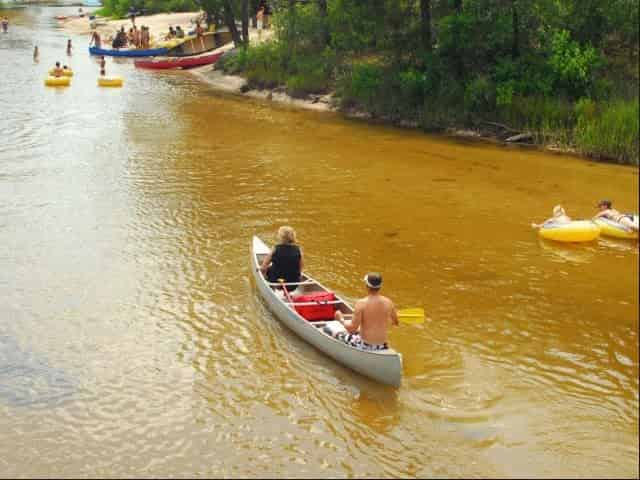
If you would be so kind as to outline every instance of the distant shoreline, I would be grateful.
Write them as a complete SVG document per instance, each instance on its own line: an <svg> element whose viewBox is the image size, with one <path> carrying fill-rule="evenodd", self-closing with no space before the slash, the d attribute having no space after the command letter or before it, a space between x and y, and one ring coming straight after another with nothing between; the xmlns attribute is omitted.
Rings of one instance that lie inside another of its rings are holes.
<svg viewBox="0 0 640 480"><path fill-rule="evenodd" d="M423 131L419 125L406 122L397 123L384 118L375 118L363 111L342 109L338 105L333 92L322 95L311 95L306 98L295 98L287 94L282 87L261 90L248 88L248 81L242 76L226 74L211 65L186 70L217 92L273 102L286 106L320 112L331 112L341 114L346 118L363 120L375 124L384 124ZM592 157L565 146L535 143L526 132L520 134L522 138L515 141L504 141L508 137L498 124L488 124L481 127L469 128L461 125L442 129L432 133L470 141L488 142L498 145L540 150L551 153L576 156L587 160L594 161ZM181 25L187 32L191 27L191 22L202 12L181 12L179 13L166 13L136 17L136 25L144 25L150 28L153 40L158 40L168 32L170 26ZM131 24L131 19L112 19L100 18L96 29L103 37L104 41L122 27L128 28ZM60 21L62 28L71 33L88 36L92 31L88 17L74 17ZM264 30L260 41L268 40L273 34L273 30ZM250 28L250 42L257 42L257 29ZM230 43L213 52L233 50L234 44Z"/></svg>

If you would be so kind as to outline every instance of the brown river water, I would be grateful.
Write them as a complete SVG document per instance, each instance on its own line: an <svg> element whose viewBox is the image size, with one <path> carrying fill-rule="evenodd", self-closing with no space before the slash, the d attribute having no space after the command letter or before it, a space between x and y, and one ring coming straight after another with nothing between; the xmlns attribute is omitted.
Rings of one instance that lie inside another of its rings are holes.
<svg viewBox="0 0 640 480"><path fill-rule="evenodd" d="M562 203L574 218L590 218L597 198L610 197L622 211L638 211L638 169L597 163L566 156L459 141L219 95L187 73L138 72L129 60L108 61L107 70L125 77L124 89L97 89L98 64L86 54L87 37L73 36L73 56L64 55L66 37L51 17L77 9L32 7L10 11L10 31L0 38L0 477L191 477L196 476L395 477L638 477L638 243L602 239L587 245L569 246L540 241L529 223L549 217L553 204ZM428 316L424 325L397 327L391 334L392 345L404 355L404 375L400 389L378 385L330 360L282 326L257 296L248 266L250 239L256 233L270 242L282 223L296 227L309 273L351 300L364 294L361 278L368 269L383 272L386 293L402 308L424 306ZM41 82L57 58L77 71L69 89L46 89ZM36 30L41 63L31 61Z"/></svg>

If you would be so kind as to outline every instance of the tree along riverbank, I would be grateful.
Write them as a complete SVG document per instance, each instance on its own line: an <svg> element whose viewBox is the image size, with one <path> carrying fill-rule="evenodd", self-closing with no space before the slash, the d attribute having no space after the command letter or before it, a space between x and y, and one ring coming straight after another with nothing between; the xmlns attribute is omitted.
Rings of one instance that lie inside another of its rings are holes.
<svg viewBox="0 0 640 480"><path fill-rule="evenodd" d="M275 34L271 41L254 44L245 41L235 55L223 58L217 66L226 73L240 75L248 80L244 89L270 92L272 96L285 92L292 98L317 100L331 94L336 110L400 125L412 125L427 131L468 131L500 139L548 146L603 160L638 165L639 134L638 117L638 0L618 0L605 4L594 0L545 2L541 0L458 0L452 1L422 0L373 0L367 3L354 0L320 0L304 2L278 2L271 19Z"/></svg>

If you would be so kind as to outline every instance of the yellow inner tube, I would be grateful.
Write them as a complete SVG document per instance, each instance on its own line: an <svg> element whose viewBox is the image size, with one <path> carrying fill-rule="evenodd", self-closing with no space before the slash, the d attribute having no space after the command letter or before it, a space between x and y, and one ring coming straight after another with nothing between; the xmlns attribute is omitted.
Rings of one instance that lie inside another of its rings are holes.
<svg viewBox="0 0 640 480"><path fill-rule="evenodd" d="M539 230L540 237L550 240L562 242L586 242L596 240L600 234L600 229L593 221L574 221L567 223L555 223L551 222L542 226Z"/></svg>
<svg viewBox="0 0 640 480"><path fill-rule="evenodd" d="M123 79L119 77L99 77L98 80L98 85L104 87L121 87L123 84Z"/></svg>
<svg viewBox="0 0 640 480"><path fill-rule="evenodd" d="M48 76L50 77L46 78L44 82L46 86L69 86L70 84L70 77L58 77Z"/></svg>
<svg viewBox="0 0 640 480"><path fill-rule="evenodd" d="M64 70L63 68L63 72L62 75L68 77L72 77L74 74L72 69L68 69ZM55 69L50 69L48 73L49 73L50 76L54 76L55 74Z"/></svg>
<svg viewBox="0 0 640 480"><path fill-rule="evenodd" d="M604 218L598 218L593 220L600 229L601 235L611 237L626 239L638 239L639 237L638 232L632 230L616 221ZM634 220L637 225L638 222L638 216L634 215Z"/></svg>

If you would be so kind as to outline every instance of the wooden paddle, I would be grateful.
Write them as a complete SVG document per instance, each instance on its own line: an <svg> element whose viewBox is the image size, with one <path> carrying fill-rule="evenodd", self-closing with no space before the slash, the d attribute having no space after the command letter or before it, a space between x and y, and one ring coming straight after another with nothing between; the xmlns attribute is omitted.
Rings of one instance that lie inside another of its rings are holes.
<svg viewBox="0 0 640 480"><path fill-rule="evenodd" d="M286 297L291 304L295 303L294 302L289 293L288 290L284 284L285 284L285 279L281 278L278 278L278 282L280 283L282 288L284 291Z"/></svg>

